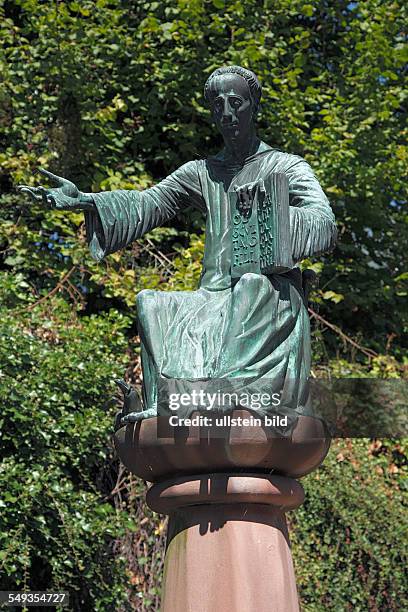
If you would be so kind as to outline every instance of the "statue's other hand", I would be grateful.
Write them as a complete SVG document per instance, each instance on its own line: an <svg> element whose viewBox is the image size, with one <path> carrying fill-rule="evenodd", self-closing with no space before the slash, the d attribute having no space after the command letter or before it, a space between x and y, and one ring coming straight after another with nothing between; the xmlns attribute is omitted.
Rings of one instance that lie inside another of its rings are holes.
<svg viewBox="0 0 408 612"><path fill-rule="evenodd" d="M39 172L56 183L57 187L51 189L41 186L35 187L24 185L17 186L20 192L26 193L35 200L42 201L45 205L62 210L88 209L93 207L91 200L79 191L74 183L62 177L56 175L40 167Z"/></svg>
<svg viewBox="0 0 408 612"><path fill-rule="evenodd" d="M256 182L247 183L236 187L235 190L237 194L239 201L241 205L246 206L250 205L254 200L257 194L262 193L264 190L263 183L255 181Z"/></svg>

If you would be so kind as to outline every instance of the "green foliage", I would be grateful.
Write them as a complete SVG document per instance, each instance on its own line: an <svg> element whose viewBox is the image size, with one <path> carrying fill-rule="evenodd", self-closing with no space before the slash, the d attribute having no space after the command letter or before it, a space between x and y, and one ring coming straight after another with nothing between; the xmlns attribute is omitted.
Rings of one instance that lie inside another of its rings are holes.
<svg viewBox="0 0 408 612"><path fill-rule="evenodd" d="M199 236L192 234L188 248L179 248L177 256L173 259L174 271L165 288L169 287L172 290L193 290L197 288L199 283L201 272L201 262L204 252L204 242L205 238L203 235Z"/></svg>
<svg viewBox="0 0 408 612"><path fill-rule="evenodd" d="M146 188L186 161L214 153L221 144L210 123L202 94L204 81L219 64L236 63L252 68L263 82L263 97L258 131L270 145L304 156L313 166L335 209L341 237L335 253L302 264L317 270L321 282L312 294L313 308L320 316L313 330L314 370L317 375L388 378L406 376L407 217L403 179L407 164L404 131L405 3L401 0L350 2L346 0L245 0L168 0L159 2L0 0L0 294L1 503L1 588L71 588L74 610L98 609L120 611L125 594L132 609L151 611L157 607L163 540L163 521L153 517L142 504L142 486L117 472L110 441L114 408L107 401L113 392L111 380L127 367L127 379L139 382L140 371L135 330L135 296L140 289L187 290L197 287L204 244L202 219L194 212L150 233L128 249L97 264L89 257L81 215L46 210L16 194L15 186L22 182L36 183L35 170L40 164L75 181L83 191L123 188ZM400 464L404 450L397 443L385 442L374 448L360 441L331 453L323 469L307 479L308 502L294 516L295 556L305 610L391 610L395 599L403 609L400 569L402 515Z"/></svg>
<svg viewBox="0 0 408 612"><path fill-rule="evenodd" d="M108 462L113 463L113 453L107 433L111 430L114 413L112 402L105 401L112 395L112 377L122 375L126 345L124 333L129 322L123 315L113 312L105 316L77 318L64 301L53 298L45 305L28 312L25 300L19 299L19 316L2 308L0 315L0 382L1 424L0 444L2 452L0 471L0 562L2 569L2 589L63 589L69 586L75 609L107 610L122 600L124 577L121 558L113 556L112 545L126 527L126 515L119 516L112 505L103 498L110 491ZM16 297L22 289L20 280L3 274L0 278L0 297L7 302L13 289Z"/></svg>
<svg viewBox="0 0 408 612"><path fill-rule="evenodd" d="M406 609L408 605L405 570L407 563L404 547L407 537L407 523L403 519L405 511L406 481L402 470L407 448L393 440L371 442L363 440L338 441L332 448L322 467L303 481L306 492L306 502L294 513L290 514L293 555L302 608L307 612L322 612L326 610L347 611L355 610L359 612Z"/></svg>

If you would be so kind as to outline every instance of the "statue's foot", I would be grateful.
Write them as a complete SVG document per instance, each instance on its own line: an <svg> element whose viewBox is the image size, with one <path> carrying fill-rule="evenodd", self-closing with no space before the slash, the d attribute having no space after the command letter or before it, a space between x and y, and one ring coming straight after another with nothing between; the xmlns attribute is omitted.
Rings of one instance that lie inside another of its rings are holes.
<svg viewBox="0 0 408 612"><path fill-rule="evenodd" d="M128 414L121 419L121 424L124 425L141 421L148 418L157 417L157 413L155 409L150 409L137 412L132 412Z"/></svg>

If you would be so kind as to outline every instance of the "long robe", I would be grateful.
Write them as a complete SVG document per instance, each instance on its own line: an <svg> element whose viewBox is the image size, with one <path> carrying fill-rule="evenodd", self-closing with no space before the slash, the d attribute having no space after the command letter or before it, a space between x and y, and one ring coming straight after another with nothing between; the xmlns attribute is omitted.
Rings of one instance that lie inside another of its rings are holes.
<svg viewBox="0 0 408 612"><path fill-rule="evenodd" d="M329 202L307 162L298 156L285 153L261 143L257 153L250 156L239 166L228 163L222 154L207 159L188 162L155 186L144 191L122 190L93 194L96 210L85 214L88 243L93 257L98 260L122 248L152 229L166 222L189 206L194 206L206 214L206 238L202 274L197 291L169 292L143 290L137 296L138 322L142 347L143 391L145 407L150 415L156 414L158 398L158 381L237 381L235 387L273 392L280 391L282 409L311 415L306 384L310 374L310 325L301 285L301 275L298 267L284 274L245 274L238 279L231 277L232 238L231 215L228 193L240 185L260 179L273 172L285 173L289 179L290 225L292 255L295 262L332 248L336 239L336 226ZM259 412L268 413L269 409L259 408Z"/></svg>

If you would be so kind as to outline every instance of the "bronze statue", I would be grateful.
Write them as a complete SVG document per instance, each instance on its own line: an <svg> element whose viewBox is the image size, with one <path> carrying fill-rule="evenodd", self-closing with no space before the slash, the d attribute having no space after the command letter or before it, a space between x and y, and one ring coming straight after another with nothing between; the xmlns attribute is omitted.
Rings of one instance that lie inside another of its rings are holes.
<svg viewBox="0 0 408 612"><path fill-rule="evenodd" d="M310 374L310 327L301 272L295 264L304 258L332 249L336 240L335 219L329 203L310 166L301 157L280 151L261 141L256 134L256 118L261 97L261 86L254 73L237 65L215 69L205 84L204 94L214 121L224 140L224 148L215 156L187 162L155 186L142 191L122 190L99 193L81 193L72 182L41 169L42 174L56 183L56 188L20 186L21 191L57 209L84 211L88 243L93 257L98 260L124 247L192 205L206 215L206 241L200 285L196 291L170 292L143 290L137 297L137 310L142 349L143 385L143 410L127 414L121 422L130 422L157 415L158 380L204 381L221 380L263 388L276 381L282 393L282 409L292 410L297 414L311 414L306 383Z"/></svg>

